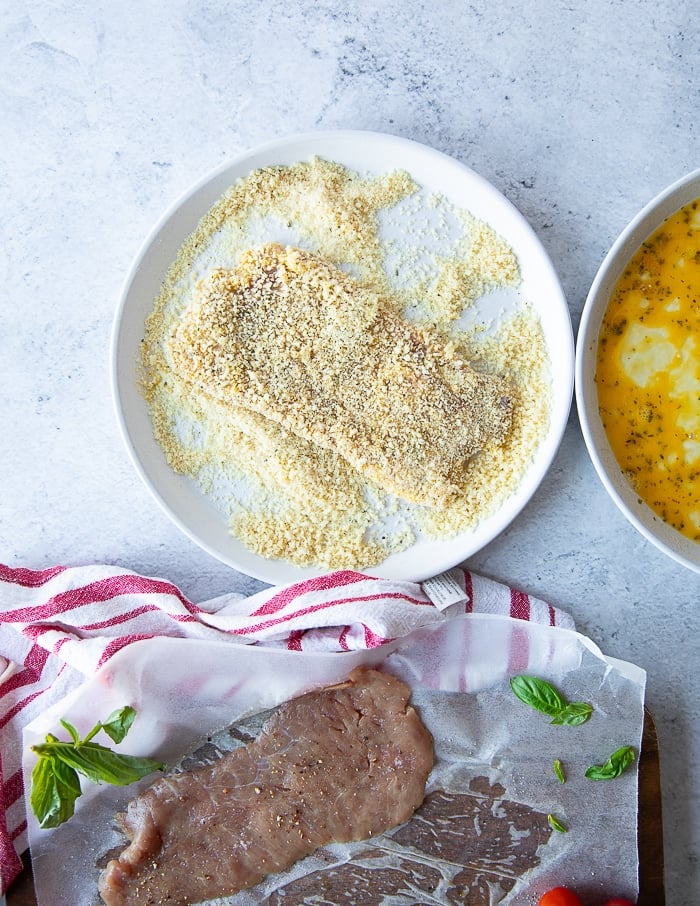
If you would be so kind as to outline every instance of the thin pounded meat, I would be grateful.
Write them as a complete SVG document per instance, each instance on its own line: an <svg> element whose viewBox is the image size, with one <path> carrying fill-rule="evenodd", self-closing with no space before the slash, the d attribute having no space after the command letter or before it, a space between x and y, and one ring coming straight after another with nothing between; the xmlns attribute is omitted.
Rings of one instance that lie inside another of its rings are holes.
<svg viewBox="0 0 700 906"><path fill-rule="evenodd" d="M235 270L215 270L202 284L199 301L186 312L171 341L174 366L182 377L222 402L257 412L323 448L334 450L367 478L405 500L429 506L443 506L458 495L458 479L468 459L489 445L502 443L511 427L512 409L509 386L502 378L475 370L451 348L398 316L389 301L322 258L303 250L270 244L243 254Z"/></svg>
<svg viewBox="0 0 700 906"><path fill-rule="evenodd" d="M253 743L227 754L211 766L162 778L131 802L120 821L131 842L116 860L111 861L100 877L99 890L107 906L192 903L231 894L261 881L268 873L280 871L325 843L366 839L406 821L424 799L426 781L433 764L432 738L409 702L410 689L395 677L362 667L353 672L346 684L303 695L279 707Z"/></svg>

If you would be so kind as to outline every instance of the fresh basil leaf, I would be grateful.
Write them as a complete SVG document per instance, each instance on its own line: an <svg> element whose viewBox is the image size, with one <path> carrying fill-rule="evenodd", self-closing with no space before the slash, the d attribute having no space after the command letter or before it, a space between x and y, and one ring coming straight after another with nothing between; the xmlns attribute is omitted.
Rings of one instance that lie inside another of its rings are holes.
<svg viewBox="0 0 700 906"><path fill-rule="evenodd" d="M58 826L74 814L75 802L81 794L80 782L76 771L51 755L40 755L32 773L31 783L30 804L41 828L53 828Z"/></svg>
<svg viewBox="0 0 700 906"><path fill-rule="evenodd" d="M568 833L568 828L552 814L548 814L547 819L550 826L556 831L562 833Z"/></svg>
<svg viewBox="0 0 700 906"><path fill-rule="evenodd" d="M553 764L553 769L556 776L560 783L564 784L566 781L561 760L556 758Z"/></svg>
<svg viewBox="0 0 700 906"><path fill-rule="evenodd" d="M80 741L80 737L78 732L74 725L73 725L66 720L61 718L60 722L63 727L68 731L74 743L78 743Z"/></svg>
<svg viewBox="0 0 700 906"><path fill-rule="evenodd" d="M126 786L156 771L164 769L164 764L151 759L117 753L96 743L89 742L75 746L68 744L57 744L54 749L54 756L95 783L105 782L113 785Z"/></svg>
<svg viewBox="0 0 700 906"><path fill-rule="evenodd" d="M536 677L524 675L520 675L510 678L510 686L515 695L524 703L548 715L553 717L563 711L566 706L566 701L551 683Z"/></svg>
<svg viewBox="0 0 700 906"><path fill-rule="evenodd" d="M134 708L130 706L126 706L113 712L109 716L106 721L101 723L101 727L104 731L115 743L119 743L123 741L132 725L136 716L136 712Z"/></svg>
<svg viewBox="0 0 700 906"><path fill-rule="evenodd" d="M584 723L589 719L593 712L593 707L589 704L585 702L572 702L565 705L563 709L553 717L550 723L556 725L578 726Z"/></svg>
<svg viewBox="0 0 700 906"><path fill-rule="evenodd" d="M32 746L32 750L39 756L32 773L32 786L30 794L30 805L41 826L45 828L58 826L74 814L75 801L81 794L80 779L78 775L82 774L95 783L105 782L115 785L128 785L156 771L164 770L165 764L151 759L121 754L91 741L102 728L114 742L121 742L133 723L136 713L129 705L112 712L105 722L98 722L81 741L76 727L62 718L61 723L71 736L71 742L63 742L51 733L46 734L45 743Z"/></svg>
<svg viewBox="0 0 700 906"><path fill-rule="evenodd" d="M591 780L611 780L618 777L635 761L636 753L633 747L629 746L623 746L611 754L607 760L601 765L593 765L586 770L585 777Z"/></svg>

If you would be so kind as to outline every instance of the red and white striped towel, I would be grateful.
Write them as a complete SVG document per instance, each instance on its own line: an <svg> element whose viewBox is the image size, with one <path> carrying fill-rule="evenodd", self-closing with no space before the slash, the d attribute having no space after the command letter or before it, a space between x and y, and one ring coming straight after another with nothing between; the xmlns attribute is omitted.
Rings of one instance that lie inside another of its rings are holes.
<svg viewBox="0 0 700 906"><path fill-rule="evenodd" d="M197 605L188 600L176 586L161 579L143 577L123 569L101 565L74 568L56 567L39 571L0 566L0 890L4 892L22 867L19 855L27 848L27 828L21 766L23 726L77 687L125 646L159 636L203 639L288 648L298 652L371 649L456 613L488 613L571 629L574 625L568 614L526 594L460 568L452 569L435 584L382 579L346 570L280 587L269 588L252 596L228 595Z"/></svg>

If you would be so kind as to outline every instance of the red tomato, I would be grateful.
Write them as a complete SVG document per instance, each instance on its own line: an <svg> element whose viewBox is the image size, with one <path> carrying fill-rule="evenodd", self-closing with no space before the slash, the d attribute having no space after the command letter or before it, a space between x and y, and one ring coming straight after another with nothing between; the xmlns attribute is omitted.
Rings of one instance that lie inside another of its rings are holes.
<svg viewBox="0 0 700 906"><path fill-rule="evenodd" d="M625 898L614 898L610 899L603 904L603 906L636 906L633 902Z"/></svg>
<svg viewBox="0 0 700 906"><path fill-rule="evenodd" d="M578 896L572 891L565 887L556 887L546 892L539 900L539 906L583 906L582 902Z"/></svg>

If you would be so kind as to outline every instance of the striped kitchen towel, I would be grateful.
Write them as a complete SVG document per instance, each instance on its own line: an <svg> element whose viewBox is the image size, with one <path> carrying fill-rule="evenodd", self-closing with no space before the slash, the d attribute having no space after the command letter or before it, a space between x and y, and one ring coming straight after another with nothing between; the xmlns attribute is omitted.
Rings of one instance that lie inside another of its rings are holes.
<svg viewBox="0 0 700 906"><path fill-rule="evenodd" d="M373 648L458 613L489 613L573 630L571 616L529 595L458 567L423 583L378 578L351 571L341 571L280 587L271 587L249 597L233 594L195 605L176 586L162 579L145 577L113 566L57 567L38 571L0 566L0 890L5 891L21 868L20 854L27 848L27 828L22 777L22 730L34 717L75 689L121 649L140 640L163 636L212 640L281 647L301 652L322 651L338 652Z"/></svg>

